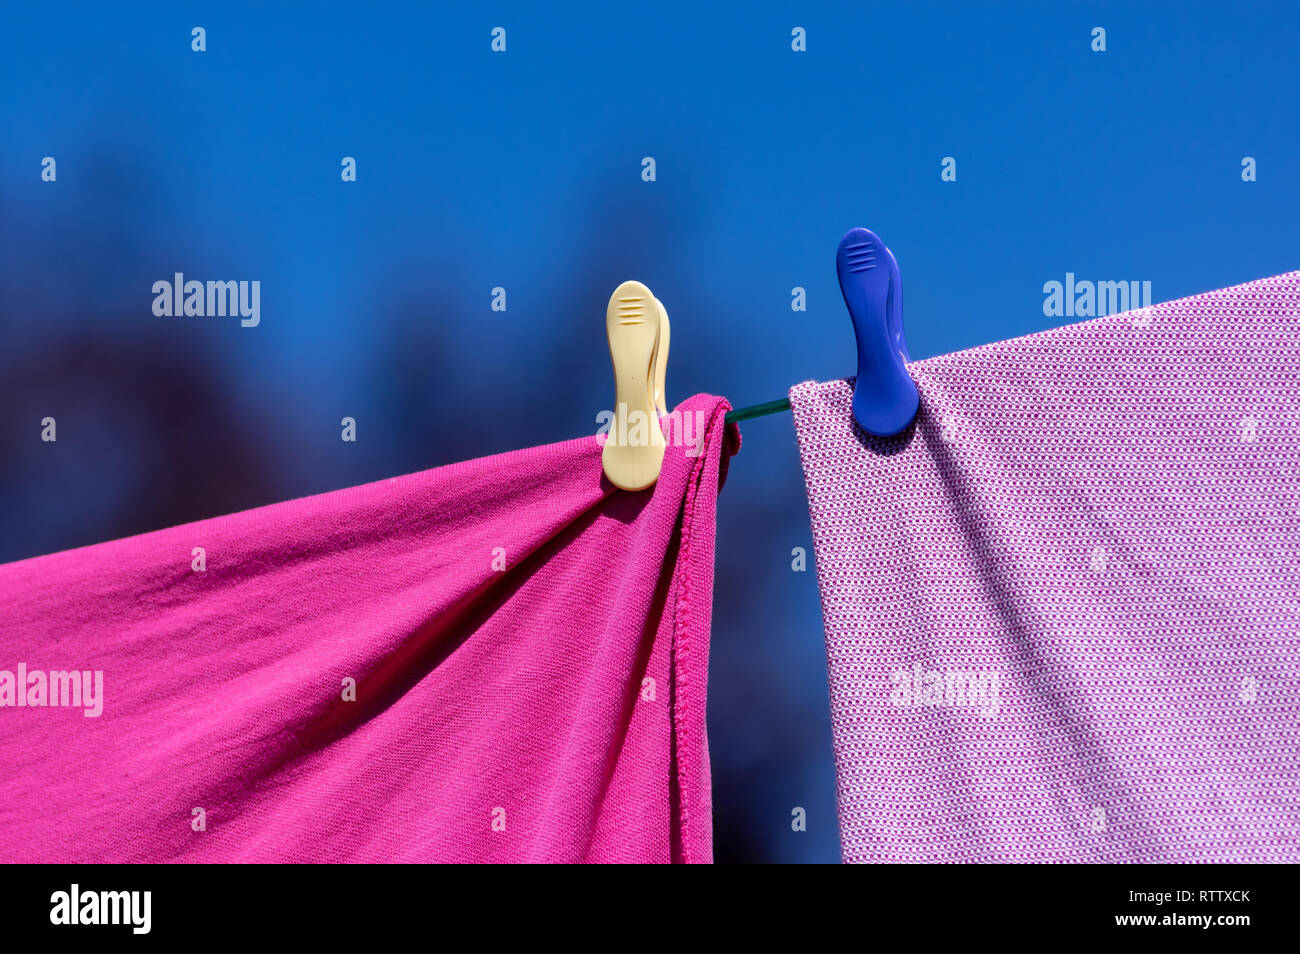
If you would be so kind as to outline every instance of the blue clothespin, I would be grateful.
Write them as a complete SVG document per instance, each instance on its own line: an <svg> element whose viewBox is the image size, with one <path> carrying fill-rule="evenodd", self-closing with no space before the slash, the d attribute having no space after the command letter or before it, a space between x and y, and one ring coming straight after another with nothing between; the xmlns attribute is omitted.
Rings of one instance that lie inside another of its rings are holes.
<svg viewBox="0 0 1300 954"><path fill-rule="evenodd" d="M840 286L854 326L858 353L857 376L852 402L853 416L867 433L879 436L892 436L904 430L916 415L919 404L918 392L905 367L909 359L902 324L902 291L898 265L892 254L875 233L863 228L854 228L844 235L838 247L836 262Z"/></svg>

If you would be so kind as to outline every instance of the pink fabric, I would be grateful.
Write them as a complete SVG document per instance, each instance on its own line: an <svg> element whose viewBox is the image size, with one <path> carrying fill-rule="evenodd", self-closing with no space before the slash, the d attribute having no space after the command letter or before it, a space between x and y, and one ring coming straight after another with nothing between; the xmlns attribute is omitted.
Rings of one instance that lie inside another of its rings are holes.
<svg viewBox="0 0 1300 954"><path fill-rule="evenodd" d="M915 428L891 440L868 437L852 426L849 382L798 385L791 392L810 505L826 635L843 857L848 861L957 862L1300 862L1300 277L1297 272L911 364L922 402Z"/></svg>
<svg viewBox="0 0 1300 954"><path fill-rule="evenodd" d="M508 453L0 567L0 669L103 671L103 714L90 718L76 707L0 707L0 860L32 862L446 862L711 861L711 814L705 707L717 494L727 457L738 448L738 433L724 424L725 401L700 395L678 409L703 423L703 453L670 445L657 486L640 494L617 491L604 481L595 437ZM194 570L194 547L205 548L206 570ZM343 700L346 679L356 679L356 702ZM206 831L196 831L195 808L205 811Z"/></svg>

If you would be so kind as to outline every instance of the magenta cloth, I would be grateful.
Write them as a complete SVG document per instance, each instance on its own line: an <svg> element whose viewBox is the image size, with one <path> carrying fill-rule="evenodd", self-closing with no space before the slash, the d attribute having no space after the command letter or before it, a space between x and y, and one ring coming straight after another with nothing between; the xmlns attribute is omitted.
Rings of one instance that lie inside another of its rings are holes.
<svg viewBox="0 0 1300 954"><path fill-rule="evenodd" d="M911 364L922 402L914 428L895 438L872 439L851 424L851 382L798 384L790 393L807 485L826 637L843 858L855 862L1297 862L1300 856L1300 271Z"/></svg>
<svg viewBox="0 0 1300 954"><path fill-rule="evenodd" d="M522 450L110 542L0 566L0 670L103 671L103 714L92 718L76 707L0 707L0 860L11 862L707 862L712 860L710 783L705 714L717 494L739 437L721 399L699 395L680 406L688 441L703 433L703 446L669 446L658 484L639 494L614 490L603 477L596 437ZM344 701L348 679L355 680L356 701ZM195 570L201 546L207 568Z"/></svg>

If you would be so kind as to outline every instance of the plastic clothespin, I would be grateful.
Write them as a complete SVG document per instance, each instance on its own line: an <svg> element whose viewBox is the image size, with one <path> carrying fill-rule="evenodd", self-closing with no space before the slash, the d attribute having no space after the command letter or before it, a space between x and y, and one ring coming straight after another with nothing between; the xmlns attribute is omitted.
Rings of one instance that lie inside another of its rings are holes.
<svg viewBox="0 0 1300 954"><path fill-rule="evenodd" d="M903 431L915 417L919 404L918 390L907 372L908 354L902 326L902 291L898 265L893 255L876 234L864 228L854 228L844 235L838 247L836 262L840 286L853 323L857 343L858 367L852 403L853 416L864 431L877 436L891 436Z"/></svg>
<svg viewBox="0 0 1300 954"><path fill-rule="evenodd" d="M645 285L636 281L627 281L618 286L611 297L607 309L606 327L615 380L615 405L614 418L602 454L603 471L607 479L622 490L637 491L653 485L659 477L666 446L658 415L667 415L665 384L670 328L666 310Z"/></svg>

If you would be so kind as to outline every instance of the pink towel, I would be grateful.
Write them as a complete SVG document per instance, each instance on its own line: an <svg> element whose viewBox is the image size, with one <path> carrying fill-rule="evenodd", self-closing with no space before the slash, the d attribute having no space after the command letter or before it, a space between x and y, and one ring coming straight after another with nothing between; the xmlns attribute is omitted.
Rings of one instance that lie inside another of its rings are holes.
<svg viewBox="0 0 1300 954"><path fill-rule="evenodd" d="M700 395L679 407L688 441L668 449L658 485L640 494L614 490L603 478L596 437L508 453L0 567L0 860L30 862L707 862L711 860L711 812L705 710L717 492L739 435L724 424L725 401ZM28 706L14 705L21 667ZM88 693L72 696L74 670Z"/></svg>
<svg viewBox="0 0 1300 954"><path fill-rule="evenodd" d="M1296 272L909 365L922 400L915 428L895 438L876 440L854 429L850 413L851 382L801 384L790 391L809 496L826 637L843 856L847 862L1300 862L1300 276Z"/></svg>

